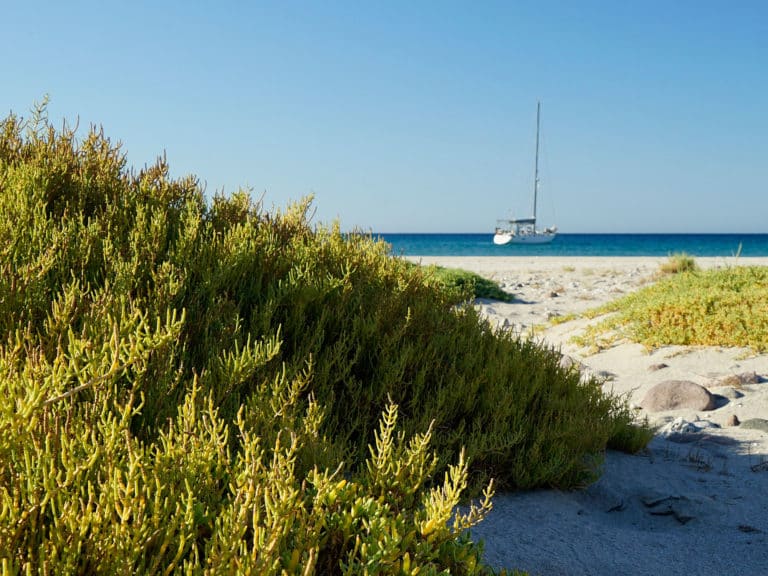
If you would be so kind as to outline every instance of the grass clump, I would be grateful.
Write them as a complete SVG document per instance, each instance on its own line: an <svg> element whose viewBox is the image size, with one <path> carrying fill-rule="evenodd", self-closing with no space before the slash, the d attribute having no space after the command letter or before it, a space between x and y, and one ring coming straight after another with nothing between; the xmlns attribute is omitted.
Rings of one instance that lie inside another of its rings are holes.
<svg viewBox="0 0 768 576"><path fill-rule="evenodd" d="M594 344L601 339L605 345L626 337L651 348L667 345L692 345L738 347L747 347L759 352L768 351L768 267L738 266L705 271L691 270L665 277L652 285L589 312L592 317L612 313L608 317L589 329L580 342L586 345Z"/></svg>
<svg viewBox="0 0 768 576"><path fill-rule="evenodd" d="M671 254L666 262L662 263L659 268L662 275L673 274L677 274L685 272L692 272L697 270L698 268L694 258L683 252L684 253L679 253Z"/></svg>
<svg viewBox="0 0 768 576"><path fill-rule="evenodd" d="M66 126L59 132L49 125L41 106L27 122L12 115L0 124L0 564L7 573L105 574L124 573L258 574L339 573L484 573L479 546L464 537L462 529L482 519L489 506L491 477L500 489L582 485L594 478L606 445L634 449L645 431L634 426L624 400L603 393L599 383L561 366L559 353L493 329L468 302L466 291L441 287L432 274L390 256L387 245L363 236L344 236L336 226L310 226L308 200L268 214L243 191L207 202L195 178L171 179L164 160L137 172L127 169L124 154L95 128L81 141ZM482 503L466 517L451 515L460 498L484 493Z"/></svg>

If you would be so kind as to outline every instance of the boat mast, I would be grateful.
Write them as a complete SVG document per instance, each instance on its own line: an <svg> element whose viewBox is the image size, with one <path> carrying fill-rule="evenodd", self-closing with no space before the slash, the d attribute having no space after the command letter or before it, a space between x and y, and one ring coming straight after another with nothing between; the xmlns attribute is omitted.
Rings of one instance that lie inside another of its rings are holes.
<svg viewBox="0 0 768 576"><path fill-rule="evenodd" d="M534 193L533 215L534 225L535 226L537 207L537 195L539 184L538 159L539 155L539 138L540 116L540 102L537 102L536 138L535 161Z"/></svg>

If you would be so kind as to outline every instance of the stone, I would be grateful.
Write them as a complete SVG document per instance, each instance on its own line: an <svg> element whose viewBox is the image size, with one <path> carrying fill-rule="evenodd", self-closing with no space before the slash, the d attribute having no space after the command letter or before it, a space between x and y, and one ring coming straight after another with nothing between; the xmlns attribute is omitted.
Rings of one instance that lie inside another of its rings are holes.
<svg viewBox="0 0 768 576"><path fill-rule="evenodd" d="M696 420L692 422L679 417L663 426L658 430L658 434L663 437L670 437L677 434L693 434L703 431L701 430L720 428L719 425L708 420Z"/></svg>
<svg viewBox="0 0 768 576"><path fill-rule="evenodd" d="M730 416L726 418L725 425L730 427L735 426L739 426L740 422L738 418L735 414L731 414Z"/></svg>
<svg viewBox="0 0 768 576"><path fill-rule="evenodd" d="M652 387L642 400L641 405L644 409L650 412L685 409L700 411L711 410L715 408L715 400L712 394L704 387L691 381L679 380L666 380Z"/></svg>
<svg viewBox="0 0 768 576"><path fill-rule="evenodd" d="M658 430L658 434L664 437L668 437L674 434L691 434L699 432L700 428L694 423L686 420L681 417L678 417L673 421L665 425Z"/></svg>
<svg viewBox="0 0 768 576"><path fill-rule="evenodd" d="M768 432L768 420L761 418L751 418L741 423L741 428L745 428L759 430L764 432Z"/></svg>

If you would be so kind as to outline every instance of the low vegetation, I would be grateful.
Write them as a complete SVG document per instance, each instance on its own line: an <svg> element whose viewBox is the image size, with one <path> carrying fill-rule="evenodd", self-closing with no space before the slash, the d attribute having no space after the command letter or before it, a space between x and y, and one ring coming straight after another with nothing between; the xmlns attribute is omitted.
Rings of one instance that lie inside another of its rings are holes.
<svg viewBox="0 0 768 576"><path fill-rule="evenodd" d="M514 296L504 290L496 283L475 273L461 269L447 268L433 265L426 268L428 277L434 278L437 284L445 288L457 290L459 294L464 294L476 298L492 299L504 302L510 302L514 300Z"/></svg>
<svg viewBox="0 0 768 576"><path fill-rule="evenodd" d="M670 263L662 268L666 274L654 284L588 312L591 317L610 314L590 329L578 340L585 345L604 347L626 338L652 348L667 345L690 345L746 347L760 353L768 350L768 267L737 266L701 271L690 257L671 258Z"/></svg>
<svg viewBox="0 0 768 576"><path fill-rule="evenodd" d="M661 274L676 274L684 272L691 272L697 270L697 266L694 258L691 256L683 252L670 255L667 261L663 263L659 267Z"/></svg>
<svg viewBox="0 0 768 576"><path fill-rule="evenodd" d="M336 227L310 226L308 200L268 214L244 192L207 201L195 178L171 179L164 160L139 171L128 170L123 153L95 128L80 141L69 128L53 129L42 105L27 121L12 115L0 123L0 564L4 573L97 574L393 574L484 574L479 545L469 540L463 529L481 520L490 506L491 478L498 489L581 486L595 478L605 446L638 450L648 431L634 426L624 399L604 394L599 383L560 365L559 353L493 329L468 303L467 290L441 287L432 274L390 256L386 245L363 236L344 236ZM470 494L483 499L465 515L454 513L456 503Z"/></svg>

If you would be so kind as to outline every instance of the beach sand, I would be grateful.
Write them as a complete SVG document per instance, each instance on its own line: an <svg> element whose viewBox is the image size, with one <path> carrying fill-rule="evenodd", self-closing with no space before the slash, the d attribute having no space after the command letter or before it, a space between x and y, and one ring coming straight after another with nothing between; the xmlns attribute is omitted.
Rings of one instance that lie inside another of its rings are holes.
<svg viewBox="0 0 768 576"><path fill-rule="evenodd" d="M470 270L495 281L517 297L514 303L477 302L492 323L528 335L552 346L582 365L582 369L605 379L604 389L628 396L638 415L660 429L645 452L634 456L608 451L599 481L582 490L568 492L551 490L496 495L491 515L472 531L472 538L485 540L485 559L491 566L523 569L535 575L591 575L730 574L746 576L768 574L768 432L731 424L734 415L742 424L750 419L768 419L768 354L752 355L741 349L671 346L649 351L629 341L593 354L570 341L590 322L581 318L550 326L550 318L578 313L631 292L651 282L666 258L640 257L410 257L411 261ZM705 387L717 396L717 408L708 411L678 410L648 412L638 406L650 388L665 380L688 380ZM768 265L768 258L695 258L702 268L744 265ZM734 384L733 377L755 373L761 382Z"/></svg>

